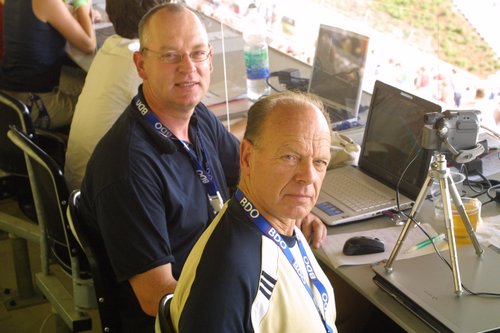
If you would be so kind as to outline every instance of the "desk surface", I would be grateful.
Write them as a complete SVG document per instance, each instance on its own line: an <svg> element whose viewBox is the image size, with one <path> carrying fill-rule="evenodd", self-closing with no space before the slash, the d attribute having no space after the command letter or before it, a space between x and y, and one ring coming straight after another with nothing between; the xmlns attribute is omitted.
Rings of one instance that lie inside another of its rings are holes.
<svg viewBox="0 0 500 333"><path fill-rule="evenodd" d="M418 317L408 310L373 283L372 278L374 275L370 265L346 266L341 266L335 269L320 250L317 254L319 259L330 269L336 273L343 279L395 322L408 332L434 332L431 328ZM359 232L360 231L387 227L393 225L389 218L385 216L359 222L328 228L328 234ZM433 205L430 201L426 200L417 215L417 219L422 222L427 222L433 225L436 231L441 232L445 230L444 222L436 220L434 216ZM500 215L500 205L494 202L483 205L482 212L482 217L496 216ZM398 269L397 260L393 266L394 270Z"/></svg>

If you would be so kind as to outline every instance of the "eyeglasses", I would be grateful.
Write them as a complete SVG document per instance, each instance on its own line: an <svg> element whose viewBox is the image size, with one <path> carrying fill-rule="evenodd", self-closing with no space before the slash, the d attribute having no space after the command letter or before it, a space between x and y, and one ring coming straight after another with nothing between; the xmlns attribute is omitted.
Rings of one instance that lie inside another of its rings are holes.
<svg viewBox="0 0 500 333"><path fill-rule="evenodd" d="M206 49L198 50L188 53L180 53L176 51L171 51L161 52L152 50L145 47L140 51L142 52L147 51L158 55L159 61L170 64L180 63L186 55L194 62L202 62L208 59L211 53L211 49Z"/></svg>

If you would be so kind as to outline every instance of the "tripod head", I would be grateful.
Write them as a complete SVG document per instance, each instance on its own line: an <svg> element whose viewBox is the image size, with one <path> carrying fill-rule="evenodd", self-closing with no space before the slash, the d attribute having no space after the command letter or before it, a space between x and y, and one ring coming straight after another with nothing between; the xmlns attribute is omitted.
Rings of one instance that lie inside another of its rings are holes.
<svg viewBox="0 0 500 333"><path fill-rule="evenodd" d="M481 119L481 112L477 110L448 110L441 113L435 112L424 114L424 125L421 143L423 148L441 152L450 151L454 160L459 163L466 163L471 161L484 152L484 147L478 143L478 136Z"/></svg>

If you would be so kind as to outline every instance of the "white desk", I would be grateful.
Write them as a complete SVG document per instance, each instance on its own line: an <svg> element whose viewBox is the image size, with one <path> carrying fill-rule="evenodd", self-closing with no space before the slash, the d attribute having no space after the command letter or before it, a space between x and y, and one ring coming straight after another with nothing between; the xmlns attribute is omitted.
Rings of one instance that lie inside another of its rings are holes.
<svg viewBox="0 0 500 333"><path fill-rule="evenodd" d="M335 268L331 265L328 259L318 252L318 258L327 266L379 309L401 327L408 332L434 332L431 328L418 317L408 310L373 283L372 278L374 275L370 265L347 266L342 266ZM373 219L335 227L329 227L328 234L357 232L370 229L374 229L386 227L393 225L389 218L385 217L379 217ZM419 221L431 223L438 233L445 231L444 221L437 221L434 217L434 211L433 204L426 199L417 217ZM482 217L500 216L500 204L492 202L482 206ZM398 264L396 260L393 266L394 270L398 270Z"/></svg>

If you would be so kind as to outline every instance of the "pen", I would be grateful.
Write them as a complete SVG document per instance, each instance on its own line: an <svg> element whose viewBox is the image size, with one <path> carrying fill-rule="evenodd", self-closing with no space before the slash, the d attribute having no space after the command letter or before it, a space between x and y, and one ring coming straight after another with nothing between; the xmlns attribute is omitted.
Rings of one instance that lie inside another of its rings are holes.
<svg viewBox="0 0 500 333"><path fill-rule="evenodd" d="M439 241L444 240L445 236L444 232L429 239L423 240L425 241L420 242L413 246L409 248L406 252L407 253L413 252L417 250L421 249L433 243L435 243Z"/></svg>

